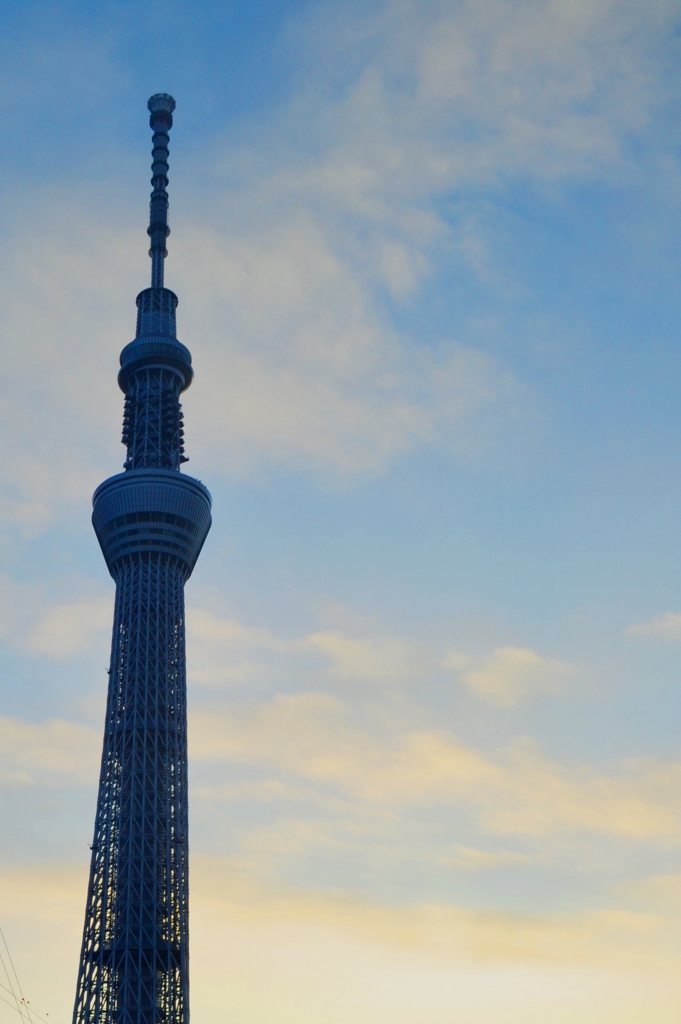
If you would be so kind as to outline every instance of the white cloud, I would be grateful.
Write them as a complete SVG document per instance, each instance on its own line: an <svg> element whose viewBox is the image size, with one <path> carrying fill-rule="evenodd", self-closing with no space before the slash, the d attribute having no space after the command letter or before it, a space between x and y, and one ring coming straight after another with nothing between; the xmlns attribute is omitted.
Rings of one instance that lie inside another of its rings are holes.
<svg viewBox="0 0 681 1024"><path fill-rule="evenodd" d="M378 10L343 4L297 21L298 64L311 61L287 110L253 132L246 147L220 151L210 181L203 175L195 215L176 224L168 278L181 283L180 333L191 345L197 337L197 383L187 397L189 450L210 473L246 473L262 463L312 470L334 484L381 472L395 459L425 444L443 446L462 458L485 457L501 441L520 444L537 413L537 400L498 357L446 336L436 344L396 332L382 296L386 288L396 302L407 302L444 260L464 259L496 293L515 286L513 269L498 264L495 229L485 201L467 201L467 189L493 194L515 179L556 187L571 179L622 178L638 172L628 150L630 135L647 131L665 102L664 68L654 56L655 42L665 34L674 5L660 2L645 7L620 0L486 3L387 3ZM123 455L116 443L121 410L114 379L116 356L132 332L134 290L146 281L145 257L130 209L103 224L100 182L39 204L41 246L35 250L30 214L22 201L21 237L5 236L1 288L6 352L2 419L9 518L41 526L61 500L85 500L103 470L118 468ZM455 193L463 203L456 228L440 213L439 200ZM208 201L211 223L202 217Z"/></svg>
<svg viewBox="0 0 681 1024"><path fill-rule="evenodd" d="M310 470L335 483L384 471L397 457L436 444L463 458L485 457L509 433L513 445L537 400L495 355L476 350L464 337L445 337L435 351L425 328L406 337L391 325L390 308L407 306L444 265L468 264L494 298L523 287L500 255L494 200L511 180L558 191L566 180L631 180L641 169L626 154L666 101L663 61L651 63L648 41L665 33L671 4L602 0L402 2L377 6L342 3L301 29L321 76L276 115L288 139L269 126L250 144L247 185L230 192L240 154L225 156L228 182L200 180L213 223L175 217L167 280L180 291L180 334L195 350L197 381L187 397L189 454L212 475L249 472L262 463ZM428 908L375 906L367 896L262 890L222 861L209 868L195 862L192 910L197 1013L205 1020L343 1021L439 1024L450 1019L635 1024L673 1019L678 1007L678 933L655 914L613 911L550 916L464 911L435 902ZM357 837L358 862L367 865L367 831L386 818L420 836L429 813L438 825L424 839L433 858L444 835L454 866L467 871L521 867L530 854L505 849L520 841L578 849L578 834L610 836L618 858L631 837L662 847L679 842L679 765L657 760L604 767L545 758L527 741L485 750L432 725L388 728L319 693L195 715L191 749L213 812L230 800L261 801L258 812L276 817L270 836L243 836L243 849L282 856L333 845L319 821L285 823L285 802L309 803ZM62 501L77 503L85 523L90 492L104 475L119 468L121 398L115 383L117 353L132 334L134 293L148 280L141 225L121 203L118 223L101 221L100 196L120 183L101 179L96 197L35 190L29 203L13 195L28 242L7 237L2 260L4 481L12 480L0 514L19 533L44 529ZM273 661L349 693L348 680L388 683L436 672L440 653L367 627L320 628L292 639L198 609L189 613L191 679L209 688L269 676ZM58 992L68 1013L85 889L46 869L28 868L1 876L3 914L26 928L21 948L45 993ZM89 734L71 723L29 724L7 719L0 723L2 777L7 785L57 785L95 776L102 727ZM111 601L98 608L76 598L50 608L29 594L10 596L0 627L21 650L63 659L76 654L111 627ZM522 648L504 648L479 659L464 653L447 661L479 698L500 706L559 685L567 666ZM469 818L501 840L457 834L460 820ZM652 189L661 175L642 157ZM297 125L305 144L288 146ZM669 623L654 635L676 635Z"/></svg>
<svg viewBox="0 0 681 1024"><path fill-rule="evenodd" d="M3 498L0 502L0 523L12 526L18 526L20 533L25 537L30 538L42 532L50 521L50 511L48 505L39 501L25 502Z"/></svg>
<svg viewBox="0 0 681 1024"><path fill-rule="evenodd" d="M659 87L665 72L655 47L676 17L672 2L653 3L644 10L633 0L526 2L484 0L453 5L447 2L407 3L397 1L357 14L357 8L336 7L330 16L319 18L308 38L326 59L318 60L311 77L315 87L330 79L338 86L330 106L330 131L336 140L331 157L323 153L318 174L329 192L342 197L358 212L379 221L397 213L390 203L399 199L422 200L453 185L504 183L513 175L528 175L535 181L557 181L568 177L618 174L627 157L627 133L644 130L665 103L666 95ZM315 102L312 98L304 110L308 119Z"/></svg>
<svg viewBox="0 0 681 1024"><path fill-rule="evenodd" d="M360 266L334 250L331 227L293 209L280 225L264 230L250 223L240 237L231 230L185 224L177 230L183 239L174 258L176 277L183 282L179 332L200 338L196 384L187 396L190 456L199 457L206 473L245 473L264 462L312 469L334 484L383 471L391 460L424 444L443 444L463 458L484 456L495 442L500 422L525 424L533 401L527 391L495 357L452 341L433 353L392 332L364 283ZM118 471L124 454L119 443L122 401L115 379L117 354L131 336L134 322L133 296L146 277L130 273L135 264L129 228L107 224L107 250L99 252L102 225L90 220L87 195L78 206L66 195L44 236L39 254L21 239L6 235L0 289L4 311L3 332L14 341L5 365L0 420L7 442L5 490L0 512L23 529L40 530L60 503L78 500L84 507L103 474Z"/></svg>
<svg viewBox="0 0 681 1024"><path fill-rule="evenodd" d="M466 870L474 871L483 870L490 870L511 865L524 865L532 862L533 858L522 852L505 850L493 851L469 847L459 846L453 855L445 856L440 859L442 863Z"/></svg>
<svg viewBox="0 0 681 1024"><path fill-rule="evenodd" d="M191 416L201 460L239 473L261 460L312 467L336 482L382 471L392 459L424 443L444 444L463 458L484 455L496 438L499 420L525 422L531 414L532 397L494 357L456 343L442 344L437 354L392 332L367 289L360 266L336 251L332 226L314 223L294 210L280 227L263 230L249 223L246 237L236 236L227 228L222 236L182 229L189 242L178 256L187 291L192 297L188 317L205 342L201 358L204 369L188 402L193 402Z"/></svg>
<svg viewBox="0 0 681 1024"><path fill-rule="evenodd" d="M635 912L616 906L550 914L507 912L464 907L442 901L393 905L354 892L318 891L262 881L240 861L192 856L192 947L195 1012L209 1024L217 1024L227 1016L247 1022L304 1024L389 1021L400 1024L446 1024L454 1017L481 1024L501 1019L507 1024L573 1024L638 1024L647 1019L673 1021L681 993L678 974L679 920L674 908L645 905ZM85 862L78 865L51 863L3 866L0 875L3 927L24 989L33 1006L49 1019L66 1020L73 998L73 980L79 949L87 874Z"/></svg>
<svg viewBox="0 0 681 1024"><path fill-rule="evenodd" d="M38 724L19 719L0 716L0 783L7 787L40 785L52 787L67 784L93 784L97 776L97 766L101 748L101 731L59 719Z"/></svg>
<svg viewBox="0 0 681 1024"><path fill-rule="evenodd" d="M189 607L187 611L187 627L189 652L188 679L194 683L211 687L243 682L264 670L263 655L273 651L283 656L291 647L287 641L262 628L245 626L233 619L219 616L206 609Z"/></svg>
<svg viewBox="0 0 681 1024"><path fill-rule="evenodd" d="M639 1024L655 1008L655 1019L673 1019L680 989L675 962L679 947L679 918L617 907L549 914L529 914L465 908L442 901L395 906L348 892L320 892L262 884L239 864L217 858L196 861L193 887L194 957L198 962L201 1016L216 1021L227 1008L258 1021L341 1022L351 1020L364 1024L385 1020L399 1024L445 1024L455 1018L482 1024L501 1019L509 1024L545 1024L547 1019L564 1024ZM267 964L267 985L262 985L262 964ZM233 965L225 985L225 962Z"/></svg>
<svg viewBox="0 0 681 1024"><path fill-rule="evenodd" d="M424 670L424 658L414 645L389 636L382 636L359 639L349 638L339 631L325 630L306 637L301 646L320 653L329 661L331 674L343 679L355 679L372 682L383 682L408 678Z"/></svg>
<svg viewBox="0 0 681 1024"><path fill-rule="evenodd" d="M4 348L5 367L0 396L0 422L6 441L3 507L7 521L36 532L48 525L56 509L78 502L85 526L90 496L107 471L119 471L124 452L119 442L123 399L116 385L117 354L134 333L135 255L131 245L136 236L123 225L111 223L106 242L91 215L86 189L80 205L69 192L50 205L39 253L26 239L24 232L5 232L0 287L2 306L2 337L12 340Z"/></svg>
<svg viewBox="0 0 681 1024"><path fill-rule="evenodd" d="M95 648L108 649L113 610L113 592L104 597L90 581L79 581L79 590L88 594L73 602L50 603L37 587L22 583L8 575L0 576L0 634L7 643L24 654L66 659L85 653ZM68 589L73 589L73 580L68 580Z"/></svg>
<svg viewBox="0 0 681 1024"><path fill-rule="evenodd" d="M285 670L310 673L320 678L320 669L327 680L358 681L377 684L404 683L432 678L444 669L457 672L463 682L477 697L496 707L509 707L534 694L558 692L561 681L574 672L574 668L556 659L544 657L529 649L510 646L499 648L486 657L474 657L463 652L450 651L444 659L432 644L420 643L409 637L398 637L378 631L374 624L343 613L340 618L347 623L347 629L322 629L301 637L286 638L263 628L245 625L232 618L222 617L207 609L189 607L187 616L191 658L189 676L194 683L212 686L243 682L254 676Z"/></svg>
<svg viewBox="0 0 681 1024"><path fill-rule="evenodd" d="M443 661L444 666L461 672L461 679L474 695L493 706L500 708L511 707L532 694L557 692L560 682L574 671L572 667L555 659L542 657L531 649L507 646L495 650L492 655L480 661L475 668L469 667L472 660L455 653Z"/></svg>
<svg viewBox="0 0 681 1024"><path fill-rule="evenodd" d="M389 3L366 11L354 6L332 7L298 28L303 58L314 52L314 68L282 123L281 116L240 152L220 154L232 191L222 206L221 236L206 227L177 255L192 296L191 317L207 341L208 372L195 416L202 459L209 453L237 470L261 459L315 468L333 479L381 471L392 459L425 443L443 445L462 457L480 456L536 413L536 400L495 357L450 341L433 350L392 330L379 292L386 287L397 301L407 301L424 279L455 251L497 292L513 287L513 269L497 266L495 229L486 223L486 202L463 203L467 211L454 229L438 210L440 197L503 190L514 177L556 188L568 180L628 174L628 138L656 117L661 97L653 82L661 73L648 46L664 28L671 9L661 4L646 18L633 5L614 2L582 4L577 14L571 0L549 3Z"/></svg>
<svg viewBox="0 0 681 1024"><path fill-rule="evenodd" d="M502 266L497 256L498 228L487 201L515 179L556 189L571 179L651 180L669 172L663 159L641 171L629 140L652 129L667 101L666 68L655 49L675 16L673 2L642 5L623 0L515 2L416 3L394 0L379 7L343 4L308 13L295 24L297 66L306 67L288 107L257 127L238 151L226 144L216 155L212 176L201 175L195 213L176 224L168 278L181 290L180 333L197 351L197 383L187 397L189 451L211 473L245 473L264 463L311 470L334 484L385 471L392 461L424 444L443 446L462 458L485 457L499 442L521 444L537 413L537 399L494 353L478 351L462 338L407 337L394 329L383 295L405 303L445 261L464 260L498 295L516 287L513 267ZM99 179L92 185L30 204L18 193L7 204L21 210L21 228L4 236L0 294L6 345L0 425L6 440L3 511L22 528L39 529L63 500L84 502L104 471L118 469L121 401L114 381L117 353L132 335L134 293L148 273L135 212L121 199L114 218L102 222L101 189L118 187ZM457 197L456 227L441 211L440 199Z"/></svg>
<svg viewBox="0 0 681 1024"><path fill-rule="evenodd" d="M670 641L676 641L681 640L681 613L669 611L660 616L644 622L633 624L627 628L626 633L633 636L647 638L660 639Z"/></svg>
<svg viewBox="0 0 681 1024"><path fill-rule="evenodd" d="M431 671L436 667L436 660L428 650L419 648L415 643L387 635L376 634L357 638L338 630L323 630L301 637L289 639L276 635L264 628L244 625L233 619L219 616L206 609L189 607L187 614L190 656L189 678L200 685L215 686L243 682L256 675L288 668L295 672L301 667L319 675L321 658L323 670L330 678L380 683L410 679Z"/></svg>
<svg viewBox="0 0 681 1024"><path fill-rule="evenodd" d="M27 639L27 645L30 651L56 658L69 657L86 651L94 638L110 632L113 612L113 600L100 599L53 606L47 610Z"/></svg>
<svg viewBox="0 0 681 1024"><path fill-rule="evenodd" d="M355 800L385 809L450 804L474 809L484 830L505 835L533 836L590 833L667 843L681 842L681 803L679 798L680 764L649 759L624 765L610 775L585 766L570 766L550 761L529 740L518 740L497 752L487 753L464 744L444 729L424 729L385 736L369 732L365 725L357 724L349 707L338 699L321 693L302 693L291 696L279 696L269 703L245 705L228 712L217 709L192 715L191 756L197 761L220 762L258 766L292 774Z"/></svg>

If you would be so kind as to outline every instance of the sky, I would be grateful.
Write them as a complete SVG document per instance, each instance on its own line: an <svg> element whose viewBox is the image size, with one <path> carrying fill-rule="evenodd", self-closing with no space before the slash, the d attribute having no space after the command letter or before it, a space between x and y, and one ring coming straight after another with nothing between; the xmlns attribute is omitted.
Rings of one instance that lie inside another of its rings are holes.
<svg viewBox="0 0 681 1024"><path fill-rule="evenodd" d="M4 444L0 497L0 921L27 999L54 1024L65 1024L72 1011L95 806L114 592L89 521L94 487L123 468L118 354L134 335L136 293L148 285L149 94L167 90L178 100L170 156L170 224L166 284L179 294L178 337L192 350L196 379L184 398L188 467L213 493L215 522L187 591L190 756L192 1014L198 1024L676 1024L681 993L681 536L681 257L681 3L662 0L188 0L5 1L0 12L0 414ZM0 1001L0 1024L16 1020L12 1007Z"/></svg>

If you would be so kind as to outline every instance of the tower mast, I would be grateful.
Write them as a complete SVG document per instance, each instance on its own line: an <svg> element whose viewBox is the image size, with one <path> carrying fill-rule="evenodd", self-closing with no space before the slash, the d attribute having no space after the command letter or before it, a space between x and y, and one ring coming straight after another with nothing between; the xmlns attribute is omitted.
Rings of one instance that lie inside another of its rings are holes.
<svg viewBox="0 0 681 1024"><path fill-rule="evenodd" d="M148 104L151 113L149 126L153 129L152 150L152 177L151 182L153 189L150 200L150 223L147 231L151 242L149 254L152 260L151 285L156 288L164 288L164 261L167 255L166 240L170 232L168 225L168 196L166 191L168 183L169 133L173 123L172 115L176 105L174 99L166 94L158 94L151 98Z"/></svg>
<svg viewBox="0 0 681 1024"><path fill-rule="evenodd" d="M164 287L168 201L168 142L175 102L168 94L155 94L148 102L153 137L150 224L151 287L137 295L137 336L121 352L118 382L125 396L123 442L128 450L123 472L102 483L93 497L93 524L116 591L105 730L83 937L73 1020L74 1024L189 1024L188 931L188 808L184 584L191 574L211 524L209 491L197 480L179 472L185 460L180 395L191 383L193 375L189 350L176 339L176 295Z"/></svg>

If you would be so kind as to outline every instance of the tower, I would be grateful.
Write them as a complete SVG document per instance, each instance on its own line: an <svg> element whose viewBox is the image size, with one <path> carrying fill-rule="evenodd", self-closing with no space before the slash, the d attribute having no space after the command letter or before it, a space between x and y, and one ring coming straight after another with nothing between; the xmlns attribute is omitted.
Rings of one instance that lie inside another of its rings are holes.
<svg viewBox="0 0 681 1024"><path fill-rule="evenodd" d="M123 442L128 450L123 472L103 482L93 496L93 524L116 591L104 740L85 919L73 1024L187 1024L189 1019L188 938L188 812L184 584L190 576L211 525L209 492L200 482L179 472L185 459L180 395L192 382L191 354L176 338L176 295L164 287L168 201L168 143L175 101L167 94L156 94L148 102L153 139L150 220L151 287L137 295L137 337L121 351L118 382L125 395Z"/></svg>

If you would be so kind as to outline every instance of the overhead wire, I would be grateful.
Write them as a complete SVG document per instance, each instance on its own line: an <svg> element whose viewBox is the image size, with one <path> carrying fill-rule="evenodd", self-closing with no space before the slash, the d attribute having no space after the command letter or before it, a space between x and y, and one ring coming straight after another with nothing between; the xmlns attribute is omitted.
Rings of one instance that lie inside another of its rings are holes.
<svg viewBox="0 0 681 1024"><path fill-rule="evenodd" d="M20 1014L23 1023L24 1019L24 1016L18 996L14 988L11 977L1 950L0 951L0 963L2 964L9 987L3 985L3 988L12 995L15 1004L13 1008Z"/></svg>
<svg viewBox="0 0 681 1024"><path fill-rule="evenodd" d="M16 1012L19 1012L22 1017L22 1021L24 1019L20 1009L19 1009L15 1003L12 1003L5 999L4 997L0 996L0 1000L7 1005ZM10 991L6 986L2 985L2 988L6 990L6 991Z"/></svg>
<svg viewBox="0 0 681 1024"><path fill-rule="evenodd" d="M35 1019L44 1024L55 1024L55 1020L48 1020L50 1015L46 1011L44 1016L35 1009L25 997L22 988L2 927L0 925L0 936L4 945L16 984L19 995L15 989L10 973L0 948L0 962L7 978L8 985L3 984L0 980L0 988L10 995L14 999L13 1003L0 995L0 1000L20 1015L22 1023L35 1024Z"/></svg>
<svg viewBox="0 0 681 1024"><path fill-rule="evenodd" d="M27 1001L25 1001L26 1009L30 1006L30 1010L33 1015L33 1017L42 1022L42 1024L55 1024L55 1020L48 1020L45 1018L49 1018L49 1013L46 1012L45 1017L37 1011L34 1006ZM3 1002L16 1012L21 1012L16 1005L10 1002L1 995L0 996L0 1001ZM0 988L6 992L12 994L9 988L0 982Z"/></svg>
<svg viewBox="0 0 681 1024"><path fill-rule="evenodd" d="M21 1002L24 1006L26 1010L26 1015L30 1024L32 1024L30 1012L28 1008L17 972L6 939L4 932L0 925L0 935L8 957L21 999ZM14 988L3 959L3 966L5 966L5 972L10 982L10 988ZM19 1000L16 1005L19 1007ZM0 950L0 956L2 955Z"/></svg>

